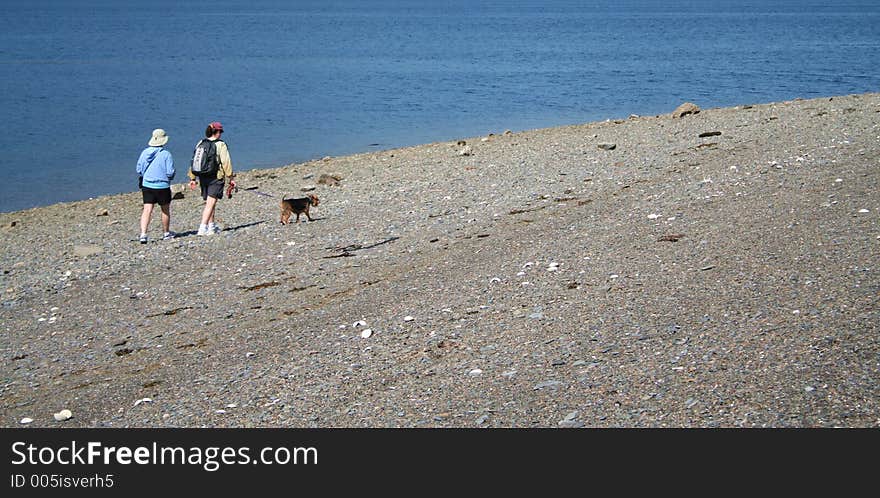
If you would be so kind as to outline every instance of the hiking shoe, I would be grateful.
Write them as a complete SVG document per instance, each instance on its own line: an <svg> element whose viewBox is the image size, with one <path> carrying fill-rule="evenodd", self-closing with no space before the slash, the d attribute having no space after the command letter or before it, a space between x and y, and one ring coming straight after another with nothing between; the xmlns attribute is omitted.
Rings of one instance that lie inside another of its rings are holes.
<svg viewBox="0 0 880 498"><path fill-rule="evenodd" d="M222 229L217 225L209 225L208 230L209 232L213 234L217 234L221 233Z"/></svg>
<svg viewBox="0 0 880 498"><path fill-rule="evenodd" d="M174 232L170 231L164 233L162 240L169 240L174 238L178 235Z"/></svg>
<svg viewBox="0 0 880 498"><path fill-rule="evenodd" d="M142 244L146 244L148 240L148 236L146 234L142 234L139 238L139 242Z"/></svg>
<svg viewBox="0 0 880 498"><path fill-rule="evenodd" d="M205 236L210 234L210 233L207 228L208 227L199 227L197 234L199 236Z"/></svg>

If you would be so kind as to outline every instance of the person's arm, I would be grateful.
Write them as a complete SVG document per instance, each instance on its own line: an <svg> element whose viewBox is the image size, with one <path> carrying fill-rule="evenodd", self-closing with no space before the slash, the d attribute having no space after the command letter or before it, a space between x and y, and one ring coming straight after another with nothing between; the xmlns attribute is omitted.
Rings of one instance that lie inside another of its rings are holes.
<svg viewBox="0 0 880 498"><path fill-rule="evenodd" d="M229 178L231 184L234 184L234 178L235 176L230 155L228 149L227 145L223 142L218 141L217 151L220 161L220 167L223 173L223 178Z"/></svg>
<svg viewBox="0 0 880 498"><path fill-rule="evenodd" d="M220 161L220 165L223 171L225 177L234 177L234 172L233 170L231 158L228 150L228 146L223 142L218 142L218 153Z"/></svg>
<svg viewBox="0 0 880 498"><path fill-rule="evenodd" d="M142 176L143 172L144 160L144 152L142 151L140 155L136 164L136 173L140 176Z"/></svg>
<svg viewBox="0 0 880 498"><path fill-rule="evenodd" d="M166 150L166 155L165 153L166 158L165 165L166 175L169 182L173 180L175 176L176 172L174 167L173 158L170 152Z"/></svg>
<svg viewBox="0 0 880 498"><path fill-rule="evenodd" d="M187 175L190 181L189 182L189 186L191 190L195 189L195 187L197 184L197 180L196 175L192 172L191 168L187 168Z"/></svg>

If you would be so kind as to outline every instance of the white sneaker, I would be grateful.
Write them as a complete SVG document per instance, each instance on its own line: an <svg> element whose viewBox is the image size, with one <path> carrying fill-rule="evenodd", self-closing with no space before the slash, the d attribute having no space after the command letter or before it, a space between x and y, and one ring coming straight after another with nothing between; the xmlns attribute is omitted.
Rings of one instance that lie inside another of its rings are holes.
<svg viewBox="0 0 880 498"><path fill-rule="evenodd" d="M197 235L200 236L205 236L210 234L210 233L207 228L208 227L204 227L200 226L197 232Z"/></svg>
<svg viewBox="0 0 880 498"><path fill-rule="evenodd" d="M141 234L139 238L139 242L142 244L146 244L148 242L148 238L147 234Z"/></svg>
<svg viewBox="0 0 880 498"><path fill-rule="evenodd" d="M214 234L218 234L221 233L222 229L217 225L211 225L210 227L209 225L208 231Z"/></svg>
<svg viewBox="0 0 880 498"><path fill-rule="evenodd" d="M164 233L162 240L169 240L175 238L177 234L175 232L171 231Z"/></svg>

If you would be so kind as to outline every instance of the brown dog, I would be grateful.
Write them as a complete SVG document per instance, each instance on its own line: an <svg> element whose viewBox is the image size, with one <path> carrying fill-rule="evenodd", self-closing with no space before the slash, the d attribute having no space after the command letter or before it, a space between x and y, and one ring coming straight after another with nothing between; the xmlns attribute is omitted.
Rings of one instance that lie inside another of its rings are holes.
<svg viewBox="0 0 880 498"><path fill-rule="evenodd" d="M282 199L280 203L281 214L280 221L283 224L288 224L291 216L294 212L296 215L296 222L298 223L301 214L306 214L308 221L313 221L309 214L309 210L311 206L318 206L319 200L317 196L312 194L308 194L305 198Z"/></svg>

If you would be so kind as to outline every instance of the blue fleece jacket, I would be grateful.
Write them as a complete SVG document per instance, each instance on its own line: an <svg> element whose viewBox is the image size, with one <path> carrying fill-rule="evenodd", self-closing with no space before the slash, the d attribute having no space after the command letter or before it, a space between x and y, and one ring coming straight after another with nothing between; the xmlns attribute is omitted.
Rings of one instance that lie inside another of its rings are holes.
<svg viewBox="0 0 880 498"><path fill-rule="evenodd" d="M172 156L170 152L161 147L148 147L142 151L138 160L136 168L138 175L143 175L143 186L148 188L159 189L169 188L171 180L173 180L175 173Z"/></svg>

